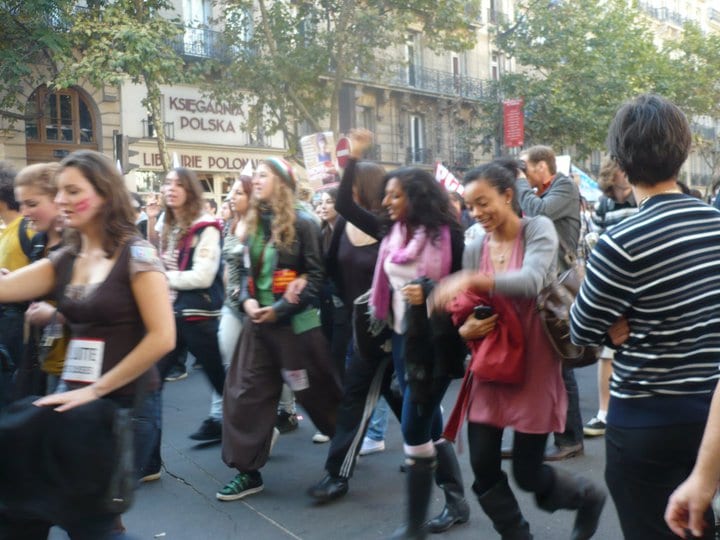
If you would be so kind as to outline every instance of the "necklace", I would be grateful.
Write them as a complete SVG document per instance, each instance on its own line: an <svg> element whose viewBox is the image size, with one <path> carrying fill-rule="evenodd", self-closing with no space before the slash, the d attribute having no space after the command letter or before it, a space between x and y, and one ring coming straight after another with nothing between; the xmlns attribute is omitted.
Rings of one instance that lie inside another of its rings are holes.
<svg viewBox="0 0 720 540"><path fill-rule="evenodd" d="M639 202L637 207L641 207L645 205L650 199L659 195L670 194L675 193L673 194L677 194L682 193L677 189L671 189L663 191L643 197Z"/></svg>
<svg viewBox="0 0 720 540"><path fill-rule="evenodd" d="M491 257L493 261L500 265L504 265L507 257L509 253L512 248L512 241L506 241L502 242L492 241L490 245L491 251ZM504 245L504 249L500 249L503 247Z"/></svg>

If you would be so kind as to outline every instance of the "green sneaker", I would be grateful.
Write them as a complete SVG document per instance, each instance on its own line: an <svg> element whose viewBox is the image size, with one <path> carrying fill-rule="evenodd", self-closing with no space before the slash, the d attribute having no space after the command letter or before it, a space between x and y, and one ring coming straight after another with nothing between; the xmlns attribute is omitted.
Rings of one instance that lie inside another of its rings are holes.
<svg viewBox="0 0 720 540"><path fill-rule="evenodd" d="M247 473L239 473L215 495L217 499L223 501L230 501L237 500L249 495L262 491L264 487L262 478L258 472L255 476Z"/></svg>

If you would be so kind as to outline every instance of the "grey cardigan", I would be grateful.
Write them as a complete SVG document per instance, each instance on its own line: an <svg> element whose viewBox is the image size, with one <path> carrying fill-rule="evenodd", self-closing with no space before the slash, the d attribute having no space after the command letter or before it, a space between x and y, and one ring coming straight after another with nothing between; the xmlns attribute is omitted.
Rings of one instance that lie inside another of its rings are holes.
<svg viewBox="0 0 720 540"><path fill-rule="evenodd" d="M556 230L551 220L544 216L537 216L532 218L522 218L524 249L523 265L520 269L495 274L495 291L506 296L516 296L529 298L534 297L556 277L556 266L558 246L558 240ZM473 238L465 249L463 257L463 269L470 270L479 270L483 249L483 244L486 234L480 225L476 224Z"/></svg>

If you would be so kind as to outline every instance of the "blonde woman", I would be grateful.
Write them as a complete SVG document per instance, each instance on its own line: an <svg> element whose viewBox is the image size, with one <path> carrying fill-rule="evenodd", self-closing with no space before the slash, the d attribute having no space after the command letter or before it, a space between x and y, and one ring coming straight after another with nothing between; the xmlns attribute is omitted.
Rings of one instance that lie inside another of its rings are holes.
<svg viewBox="0 0 720 540"><path fill-rule="evenodd" d="M290 165L282 159L267 159L260 164L253 179L253 197L248 222L249 277L239 296L240 305L247 316L236 355L231 364L223 397L222 457L225 463L239 472L215 496L221 501L232 501L260 491L264 488L260 470L267 460L273 437L277 407L283 382L287 383L320 431L329 435L334 434L336 409L341 395L339 379L331 360L327 343L322 333L317 308L319 292L324 274L318 226L306 212L296 207L296 178ZM306 275L307 283L294 304L284 298L288 285L300 275Z"/></svg>

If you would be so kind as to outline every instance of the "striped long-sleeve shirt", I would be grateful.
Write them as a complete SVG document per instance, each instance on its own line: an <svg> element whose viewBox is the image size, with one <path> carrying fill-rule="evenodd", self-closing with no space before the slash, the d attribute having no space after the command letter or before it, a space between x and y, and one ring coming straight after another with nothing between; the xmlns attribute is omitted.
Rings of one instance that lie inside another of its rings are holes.
<svg viewBox="0 0 720 540"><path fill-rule="evenodd" d="M706 421L712 392L719 375L720 353L720 212L696 199L678 193L667 193L653 196L643 204L638 214L629 217L602 236L588 261L586 278L571 310L571 335L574 342L580 344L605 344L608 329L622 314L628 319L630 330L630 338L618 348L614 359L608 424L624 427L646 427Z"/></svg>

